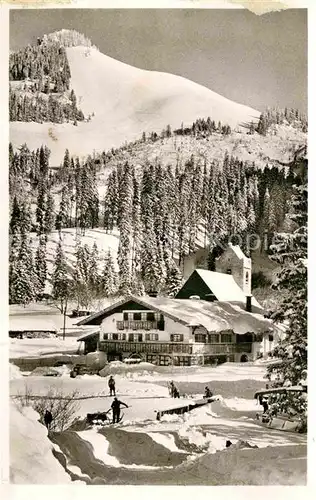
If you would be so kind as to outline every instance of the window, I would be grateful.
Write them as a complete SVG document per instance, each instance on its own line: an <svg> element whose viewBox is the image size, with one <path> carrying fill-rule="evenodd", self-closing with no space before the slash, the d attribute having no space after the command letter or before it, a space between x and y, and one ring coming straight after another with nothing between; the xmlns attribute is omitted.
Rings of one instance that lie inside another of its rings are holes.
<svg viewBox="0 0 316 500"><path fill-rule="evenodd" d="M175 365L176 364L179 366L190 366L190 357L184 356L178 356L175 361Z"/></svg>
<svg viewBox="0 0 316 500"><path fill-rule="evenodd" d="M165 356L161 355L159 357L159 364L163 366L167 366L171 364L171 360L169 356Z"/></svg>
<svg viewBox="0 0 316 500"><path fill-rule="evenodd" d="M157 363L158 359L157 355L153 354L148 354L147 357L147 362L155 364Z"/></svg>
<svg viewBox="0 0 316 500"><path fill-rule="evenodd" d="M149 312L148 314L147 312L147 321L155 321L155 314L153 312Z"/></svg>
<svg viewBox="0 0 316 500"><path fill-rule="evenodd" d="M150 333L146 334L145 335L145 340L148 341L158 341L159 339L159 335L154 333L152 334L148 334Z"/></svg>
<svg viewBox="0 0 316 500"><path fill-rule="evenodd" d="M202 334L197 334L194 336L195 342L202 343L206 343L206 335Z"/></svg>
<svg viewBox="0 0 316 500"><path fill-rule="evenodd" d="M123 314L123 319L124 321L128 321L128 314L129 313L125 312Z"/></svg>
<svg viewBox="0 0 316 500"><path fill-rule="evenodd" d="M232 335L230 334L221 334L221 342L224 343L232 343Z"/></svg>
<svg viewBox="0 0 316 500"><path fill-rule="evenodd" d="M171 342L183 342L183 338L184 338L183 334L171 334L170 337Z"/></svg>
<svg viewBox="0 0 316 500"><path fill-rule="evenodd" d="M269 337L269 342L273 342L274 339L273 334L270 334Z"/></svg>
<svg viewBox="0 0 316 500"><path fill-rule="evenodd" d="M114 340L112 341L126 340L126 334L120 333L104 333L103 336L103 340Z"/></svg>
<svg viewBox="0 0 316 500"><path fill-rule="evenodd" d="M230 268L228 269L227 270L227 274L231 274L230 275L232 274L232 270Z"/></svg>
<svg viewBox="0 0 316 500"><path fill-rule="evenodd" d="M133 319L136 321L140 321L141 319L141 313L134 313L133 315Z"/></svg>
<svg viewBox="0 0 316 500"><path fill-rule="evenodd" d="M247 285L249 282L249 274L247 271L245 275L245 281Z"/></svg>
<svg viewBox="0 0 316 500"><path fill-rule="evenodd" d="M219 343L219 334L210 334L209 337L209 342L212 343Z"/></svg>
<svg viewBox="0 0 316 500"><path fill-rule="evenodd" d="M128 341L131 342L142 342L143 340L143 335L139 333L129 333L128 336Z"/></svg>

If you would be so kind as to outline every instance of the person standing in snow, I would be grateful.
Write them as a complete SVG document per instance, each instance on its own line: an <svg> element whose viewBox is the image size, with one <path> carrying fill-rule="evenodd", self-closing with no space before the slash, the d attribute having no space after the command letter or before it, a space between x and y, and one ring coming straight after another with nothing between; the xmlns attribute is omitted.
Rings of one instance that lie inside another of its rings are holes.
<svg viewBox="0 0 316 500"><path fill-rule="evenodd" d="M113 377L114 376L110 376L108 383L108 384L110 391L110 396L114 395L114 396L116 395L115 388L115 381Z"/></svg>
<svg viewBox="0 0 316 500"><path fill-rule="evenodd" d="M44 416L44 422L49 432L50 429L50 426L53 419L52 414L49 410L46 410Z"/></svg>
<svg viewBox="0 0 316 500"><path fill-rule="evenodd" d="M180 396L179 390L178 390L173 381L171 381L169 386L170 394L172 398L179 398Z"/></svg>
<svg viewBox="0 0 316 500"><path fill-rule="evenodd" d="M128 404L127 406L125 403L120 401L115 397L113 401L111 406L113 414L113 419L112 423L119 423L120 419L120 410L121 406L128 408Z"/></svg>
<svg viewBox="0 0 316 500"><path fill-rule="evenodd" d="M173 381L169 382L168 383L168 388L169 394L172 398L173 397L174 385Z"/></svg>
<svg viewBox="0 0 316 500"><path fill-rule="evenodd" d="M206 398L207 399L212 397L213 395L213 394L208 386L205 387L205 391L204 398Z"/></svg>

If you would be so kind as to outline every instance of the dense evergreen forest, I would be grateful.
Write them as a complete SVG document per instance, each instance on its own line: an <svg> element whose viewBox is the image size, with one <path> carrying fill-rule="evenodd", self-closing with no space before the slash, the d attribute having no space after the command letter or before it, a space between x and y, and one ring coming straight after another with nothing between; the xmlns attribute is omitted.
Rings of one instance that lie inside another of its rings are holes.
<svg viewBox="0 0 316 500"><path fill-rule="evenodd" d="M275 230L282 227L293 181L292 169L266 168L262 170L226 154L222 161L200 162L192 155L188 161L177 164L174 170L170 166L148 161L141 169L130 162L122 162L108 172L105 196L100 200L98 189L98 172L105 165L110 153L87 158L84 162L70 156L67 149L58 172L49 168L49 151L45 146L31 152L24 144L16 153L10 144L9 153L9 182L11 206L10 231L10 302L27 302L43 295L47 278L53 283L53 292L57 298L65 292L55 291L71 281L71 290L80 304L84 303L91 294L102 296L132 292L139 293L150 290L169 295L175 294L182 281L181 270L185 256L196 251L198 240L212 251L235 236L245 252L249 252L249 234L258 234L265 245ZM65 257L61 238L56 257L55 268L61 267L64 283L61 287L56 276L48 276L45 260L48 235L52 230L76 227L78 238L75 269L70 269ZM117 258L118 274L114 271L114 255L100 256L96 244L93 250L80 244L80 236L85 234L86 228L104 228L109 233L116 229L120 230L120 240ZM38 247L34 256L30 244L30 232L36 232L39 239Z"/></svg>
<svg viewBox="0 0 316 500"><path fill-rule="evenodd" d="M30 45L16 52L10 53L9 64L9 78L11 83L9 97L9 109L10 121L45 122L63 123L71 121L75 123L84 120L84 115L77 105L77 99L73 90L70 91L70 81L71 75L64 42L55 33L55 37L46 37L39 39L37 45Z"/></svg>

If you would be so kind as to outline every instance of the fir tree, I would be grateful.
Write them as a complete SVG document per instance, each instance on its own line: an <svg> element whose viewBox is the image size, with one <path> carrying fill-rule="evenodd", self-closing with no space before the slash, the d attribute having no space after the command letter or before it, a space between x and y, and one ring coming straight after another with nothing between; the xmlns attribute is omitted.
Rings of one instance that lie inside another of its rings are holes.
<svg viewBox="0 0 316 500"><path fill-rule="evenodd" d="M12 300L13 298L14 303L26 305L34 300L37 295L37 282L34 270L33 256L29 238L26 234L22 234L20 249L15 269L15 275L10 274L14 281L10 284L14 290Z"/></svg>
<svg viewBox="0 0 316 500"><path fill-rule="evenodd" d="M13 199L10 221L9 225L10 235L15 235L19 232L20 228L21 220L21 212L19 204L16 195Z"/></svg>
<svg viewBox="0 0 316 500"><path fill-rule="evenodd" d="M88 263L86 261L86 252L84 252L80 242L77 242L76 247L75 255L76 259L73 274L73 295L77 302L77 308L79 309L80 306L87 307L89 302L88 298L89 294L88 287L88 282L86 277L88 273L87 268Z"/></svg>
<svg viewBox="0 0 316 500"><path fill-rule="evenodd" d="M165 250L164 260L165 258L166 268L165 291L168 296L173 297L177 294L181 287L183 282L183 279L180 270L172 258L169 252Z"/></svg>
<svg viewBox="0 0 316 500"><path fill-rule="evenodd" d="M53 298L59 305L61 313L66 313L68 300L70 296L71 290L71 284L68 275L67 269L67 265L63 249L61 240L60 239L57 246L52 277L52 294Z"/></svg>
<svg viewBox="0 0 316 500"><path fill-rule="evenodd" d="M45 230L45 234L49 234L53 230L55 221L54 206L54 200L52 195L49 191L48 195L47 193L46 210L44 222Z"/></svg>
<svg viewBox="0 0 316 500"><path fill-rule="evenodd" d="M18 267L19 257L21 242L20 232L16 232L12 234L15 236L11 238L9 252L9 300L10 304L18 303L19 298L18 300L16 285L19 278L18 273Z"/></svg>
<svg viewBox="0 0 316 500"><path fill-rule="evenodd" d="M92 250L90 254L89 265L89 282L88 280L90 291L91 289L92 295L96 296L98 292L100 279L98 270L99 266L99 253L96 241L95 241L93 245Z"/></svg>
<svg viewBox="0 0 316 500"><path fill-rule="evenodd" d="M35 262L35 272L37 277L38 289L37 291L39 296L43 294L45 289L46 282L47 276L46 251L46 239L40 236L38 246L36 253Z"/></svg>
<svg viewBox="0 0 316 500"><path fill-rule="evenodd" d="M103 272L101 278L101 293L106 297L110 297L116 295L118 291L118 279L117 274L115 270L112 255L110 249L107 254L105 259Z"/></svg>
<svg viewBox="0 0 316 500"><path fill-rule="evenodd" d="M119 222L120 236L117 258L119 269L119 290L122 295L127 295L130 293L131 279L131 274L132 226L133 187L133 181L132 170L129 164L126 162L124 169L124 175L121 188L121 202Z"/></svg>
<svg viewBox="0 0 316 500"><path fill-rule="evenodd" d="M282 295L282 299L277 310L271 317L277 322L288 321L285 339L279 343L272 354L280 359L280 364L272 365L268 368L268 378L272 380L272 385L276 387L291 385L297 385L301 380L306 378L307 362L307 184L302 184L294 187L294 193L291 202L291 210L289 217L293 223L292 232L278 234L278 242L271 247L274 253L272 258L281 264L282 268L278 275L276 287ZM287 394L270 397L270 412L274 414L284 411L291 414L298 414L301 418L303 430L307 423L307 402L304 396L294 394L292 395Z"/></svg>

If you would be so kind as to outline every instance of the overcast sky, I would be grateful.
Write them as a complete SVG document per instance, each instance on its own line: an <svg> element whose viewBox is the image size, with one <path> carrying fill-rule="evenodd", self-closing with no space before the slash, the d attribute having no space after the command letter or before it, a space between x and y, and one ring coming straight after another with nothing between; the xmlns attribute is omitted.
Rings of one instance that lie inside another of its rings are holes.
<svg viewBox="0 0 316 500"><path fill-rule="evenodd" d="M10 48L14 50L36 41L37 36L64 28L77 30L85 34L106 55L140 68L168 72L193 80L230 99L260 110L267 106L294 107L306 112L307 106L307 12L304 8L257 16L246 10L179 9L24 9L10 11Z"/></svg>

